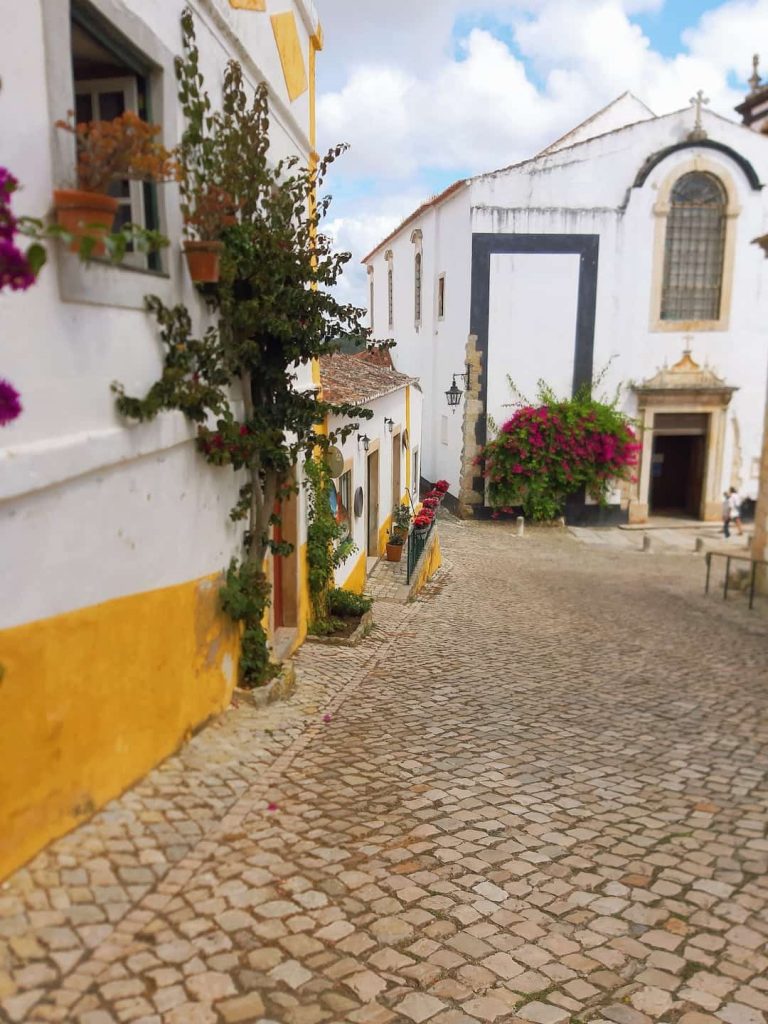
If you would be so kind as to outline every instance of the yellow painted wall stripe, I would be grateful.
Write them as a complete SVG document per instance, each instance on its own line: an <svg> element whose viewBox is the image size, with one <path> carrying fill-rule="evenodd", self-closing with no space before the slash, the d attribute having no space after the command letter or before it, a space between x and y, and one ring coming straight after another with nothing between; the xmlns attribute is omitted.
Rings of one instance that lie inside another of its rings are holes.
<svg viewBox="0 0 768 1024"><path fill-rule="evenodd" d="M0 652L4 673L0 687L0 839L0 879L22 864L50 840L70 830L149 771L183 742L195 727L228 705L236 678L240 631L219 609L220 574L197 581L125 597L0 632Z"/></svg>
<svg viewBox="0 0 768 1024"><path fill-rule="evenodd" d="M307 73L302 52L298 31L293 13L289 11L271 16L271 22L287 89L290 100L294 101L308 89Z"/></svg>

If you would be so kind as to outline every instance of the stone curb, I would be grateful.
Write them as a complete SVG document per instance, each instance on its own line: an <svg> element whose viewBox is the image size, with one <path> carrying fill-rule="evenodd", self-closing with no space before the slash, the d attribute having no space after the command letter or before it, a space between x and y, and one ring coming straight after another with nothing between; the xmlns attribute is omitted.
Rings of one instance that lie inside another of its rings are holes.
<svg viewBox="0 0 768 1024"><path fill-rule="evenodd" d="M296 673L294 664L292 660L284 662L278 675L264 686L253 689L247 689L236 687L233 695L243 702L258 708L262 708L279 700L287 699L293 692L296 686Z"/></svg>
<svg viewBox="0 0 768 1024"><path fill-rule="evenodd" d="M310 634L307 635L306 642L334 646L354 647L359 645L365 637L367 637L371 631L374 623L372 610L364 613L357 628L349 637L317 636Z"/></svg>

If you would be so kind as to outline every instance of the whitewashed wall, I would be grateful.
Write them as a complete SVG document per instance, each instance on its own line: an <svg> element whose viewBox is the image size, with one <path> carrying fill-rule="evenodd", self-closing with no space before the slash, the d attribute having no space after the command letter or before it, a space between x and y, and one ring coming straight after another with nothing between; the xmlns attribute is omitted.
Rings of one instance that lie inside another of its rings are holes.
<svg viewBox="0 0 768 1024"><path fill-rule="evenodd" d="M651 377L658 368L678 362L687 343L685 332L651 330L651 300L656 216L653 211L663 180L698 154L730 178L738 195L734 279L727 330L694 332L691 343L694 360L709 364L737 390L731 403L723 466L723 487L729 484L734 454L734 416L741 435L743 492L754 497L758 480L751 475L752 461L759 456L768 352L768 272L761 251L750 241L768 230L768 194L752 189L741 168L727 155L707 147L687 148L665 157L639 189L631 186L648 156L685 139L693 124L693 111L685 110L563 148L523 165L472 179L470 186L408 225L372 257L376 283L376 334L386 337L386 248L393 250L395 271L395 359L399 368L420 374L425 391L424 476L459 482L461 409L452 416L443 396L454 371L463 370L463 353L470 324L471 232L534 234L596 234L600 236L594 364L596 374L607 368L601 390L610 397L620 385L624 410L634 415L637 403L628 385ZM539 376L567 392L573 365L575 329L575 257L513 256L493 258L490 308L489 413L500 420L511 397L505 380L508 373L527 396L534 397ZM448 269L446 320L416 334L413 329L413 247L409 235L422 226L425 267ZM705 110L703 124L710 137L748 158L762 180L768 177L768 139Z"/></svg>
<svg viewBox="0 0 768 1024"><path fill-rule="evenodd" d="M375 413L372 419L360 421L360 432L379 442L379 509L378 524L380 529L392 513L394 503L392 499L392 438L396 432L402 434L406 427L406 388L401 389L365 404ZM340 446L346 463L351 461L352 475L352 497L359 486L366 492L366 503L362 515L356 518L350 508L351 535L357 550L336 570L336 582L339 587L351 576L362 554L368 553L371 557L378 552L367 552L367 456L355 433ZM412 461L414 447L422 447L422 397L418 388L412 385L410 389L409 451L400 450L401 466L400 474L401 490L405 491L407 476L406 466ZM329 430L337 429L344 421L332 416L329 420ZM392 434L384 425L385 417L395 420Z"/></svg>
<svg viewBox="0 0 768 1024"><path fill-rule="evenodd" d="M422 475L429 480L449 479L453 493L458 491L461 432L461 409L452 414L446 403L445 392L450 386L453 372L463 372L469 324L471 253L469 188L460 190L443 203L425 211L424 215L410 223L398 236L376 253L370 264L374 268L375 308L374 337L379 338L393 337L398 343L391 356L398 370L418 378L424 393L424 413L422 455ZM414 244L409 239L416 228L422 231L423 282L422 321L418 331L415 324ZM393 253L394 285L394 330L387 324L387 265L384 254L391 248ZM440 321L437 316L438 279L443 273L445 277L445 317Z"/></svg>
<svg viewBox="0 0 768 1024"><path fill-rule="evenodd" d="M180 414L166 414L150 425L130 426L116 414L109 383L120 380L130 394L142 394L158 378L162 355L153 320L140 309L142 294L156 292L168 303L185 302L201 331L207 322L204 306L189 280L180 254L181 224L176 186L161 186L161 219L172 242L164 275L123 268L83 267L74 255L50 247L51 261L32 290L0 295L0 372L22 392L23 415L0 432L0 523L3 590L15 598L0 603L0 628L131 593L185 581L222 569L239 546L239 531L229 523L226 514L237 493L232 472L205 467L193 447L193 431ZM68 48L68 5L62 0L28 0L6 22L0 43L0 136L3 140L2 162L19 178L23 189L13 198L16 213L40 216L49 211L53 187L69 184L63 177L72 155L53 122L74 106ZM268 15L231 9L225 0L193 0L202 66L214 98L227 60L238 57L251 84L266 77L273 92L272 140L275 157L291 152L307 156L309 110L307 93L290 106ZM185 0L93 0L93 5L163 67L152 86L166 144L175 144L183 127L171 62L181 45L179 19ZM305 55L309 43L304 0L281 6L295 11ZM300 367L300 384L312 381L310 367Z"/></svg>

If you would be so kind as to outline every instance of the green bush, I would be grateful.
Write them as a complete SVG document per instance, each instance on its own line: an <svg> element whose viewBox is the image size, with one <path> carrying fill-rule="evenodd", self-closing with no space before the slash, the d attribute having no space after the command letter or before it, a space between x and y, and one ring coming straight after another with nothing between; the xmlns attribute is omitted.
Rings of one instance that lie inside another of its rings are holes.
<svg viewBox="0 0 768 1024"><path fill-rule="evenodd" d="M347 590L337 588L330 591L328 597L330 615L345 617L361 616L370 610L373 603L373 599L364 595L359 595Z"/></svg>

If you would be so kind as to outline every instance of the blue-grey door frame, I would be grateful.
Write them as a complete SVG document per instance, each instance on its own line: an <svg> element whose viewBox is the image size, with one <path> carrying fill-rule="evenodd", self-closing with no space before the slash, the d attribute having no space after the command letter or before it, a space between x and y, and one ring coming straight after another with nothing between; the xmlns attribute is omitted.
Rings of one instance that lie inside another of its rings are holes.
<svg viewBox="0 0 768 1024"><path fill-rule="evenodd" d="M484 415L478 419L478 444L483 445L487 442L487 415L490 283L490 259L493 254L577 254L580 258L575 340L573 383L574 392L582 385L590 385L593 377L594 345L599 247L599 234L527 234L473 233L470 323L470 334L477 336L477 346L482 362L480 393Z"/></svg>

